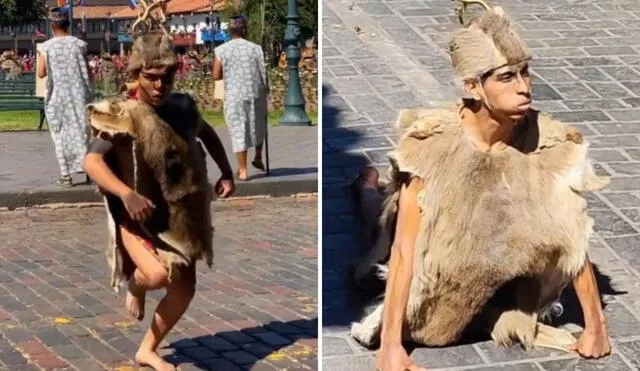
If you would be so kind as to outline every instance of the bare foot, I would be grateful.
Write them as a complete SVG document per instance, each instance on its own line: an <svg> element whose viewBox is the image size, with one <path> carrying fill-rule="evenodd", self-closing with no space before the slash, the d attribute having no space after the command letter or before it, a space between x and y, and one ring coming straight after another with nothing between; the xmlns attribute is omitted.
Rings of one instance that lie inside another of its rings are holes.
<svg viewBox="0 0 640 371"><path fill-rule="evenodd" d="M151 367L155 370L160 371L177 371L177 368L173 365L167 362L159 356L156 352L145 350L140 350L136 353L135 358L136 362L143 366Z"/></svg>
<svg viewBox="0 0 640 371"><path fill-rule="evenodd" d="M239 170L236 174L236 179L241 181L245 181L249 179L248 173L246 170L243 172Z"/></svg>
<svg viewBox="0 0 640 371"><path fill-rule="evenodd" d="M131 317L141 322L144 317L145 297L145 291L137 288L132 278L129 284L129 288L127 292L126 297L125 306Z"/></svg>

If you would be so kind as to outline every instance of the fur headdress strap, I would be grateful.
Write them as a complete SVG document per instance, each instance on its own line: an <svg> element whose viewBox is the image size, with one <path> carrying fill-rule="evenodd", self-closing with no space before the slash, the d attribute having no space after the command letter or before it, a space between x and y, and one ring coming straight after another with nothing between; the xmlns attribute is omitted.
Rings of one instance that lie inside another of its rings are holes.
<svg viewBox="0 0 640 371"><path fill-rule="evenodd" d="M460 21L464 24L463 28L455 32L449 44L449 50L453 67L458 76L464 80L478 78L495 69L508 65L515 65L531 59L531 54L526 45L509 20L500 6L491 8L482 0L460 0L462 4L459 13ZM467 5L476 3L481 5L487 10L464 25Z"/></svg>

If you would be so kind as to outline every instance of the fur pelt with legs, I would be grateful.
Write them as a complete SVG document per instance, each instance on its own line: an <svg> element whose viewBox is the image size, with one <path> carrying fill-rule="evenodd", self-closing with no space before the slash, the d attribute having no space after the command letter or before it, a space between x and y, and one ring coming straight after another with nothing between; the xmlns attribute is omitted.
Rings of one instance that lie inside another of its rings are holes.
<svg viewBox="0 0 640 371"><path fill-rule="evenodd" d="M421 218L420 229L416 240L413 273L406 313L408 329L405 339L431 346L444 346L460 340L468 330L489 332L498 344L507 345L517 340L526 347L543 346L562 348L576 341L570 334L538 322L538 315L557 299L565 286L574 279L585 264L593 220L588 216L584 192L601 189L608 184L608 179L596 175L587 157L588 143L577 130L535 110L530 110L513 146L484 152L475 147L460 125L459 105L436 109L402 110L396 123L401 134L397 147L390 155L392 166L390 185L394 188L381 218L381 227L388 235L379 237L389 242L374 246L386 252L372 251L371 255L385 257L393 239L389 221L395 219L399 190L407 175L421 178L426 186L418 195ZM383 310L380 304L372 313L351 328L351 336L366 346L373 346L379 340ZM372 259L363 258L367 265Z"/></svg>
<svg viewBox="0 0 640 371"><path fill-rule="evenodd" d="M121 180L135 191L151 200L155 205L152 218L140 226L154 244L162 260L170 271L170 278L179 271L176 267L194 264L196 260L204 259L210 267L213 259L212 239L213 233L210 206L213 196L207 176L205 153L196 139L202 121L194 101L185 95L172 94L167 104L180 100L187 100L187 105L183 101L175 107L190 107L180 116L184 121L180 126L180 134L159 117L150 105L134 100L113 99L89 105L90 124L94 131L107 134L112 137L115 145L106 158L108 165ZM122 202L117 198L103 191L108 206L110 239L106 253L112 270L112 286L117 290L123 280L128 279L133 272L134 267L122 244L119 229L125 211Z"/></svg>

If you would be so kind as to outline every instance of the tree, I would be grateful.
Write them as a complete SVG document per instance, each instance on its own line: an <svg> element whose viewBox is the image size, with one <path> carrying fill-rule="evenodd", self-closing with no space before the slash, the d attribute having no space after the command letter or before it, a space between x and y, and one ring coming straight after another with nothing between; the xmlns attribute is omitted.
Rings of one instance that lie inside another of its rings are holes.
<svg viewBox="0 0 640 371"><path fill-rule="evenodd" d="M228 2L228 8L224 13L225 17L240 14L247 16L249 21L249 39L259 44L263 44L262 35L262 13L263 1L265 6L264 25L264 44L265 52L272 64L277 64L280 55L283 50L284 37L288 7L288 0L237 0ZM302 41L308 40L313 37L317 37L318 29L318 0L298 0L298 10L300 17Z"/></svg>
<svg viewBox="0 0 640 371"><path fill-rule="evenodd" d="M34 23L43 19L46 15L46 0L0 0L0 25L18 25Z"/></svg>

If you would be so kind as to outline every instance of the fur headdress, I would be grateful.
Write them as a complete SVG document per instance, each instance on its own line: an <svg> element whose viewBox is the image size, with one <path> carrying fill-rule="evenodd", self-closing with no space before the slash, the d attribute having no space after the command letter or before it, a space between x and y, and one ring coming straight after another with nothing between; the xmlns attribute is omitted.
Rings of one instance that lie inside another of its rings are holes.
<svg viewBox="0 0 640 371"><path fill-rule="evenodd" d="M449 51L454 71L462 80L478 78L500 67L521 63L530 59L532 55L524 42L505 14L501 7L495 7L491 8L482 1L468 0L460 0L463 4L460 10L460 20L464 24L464 11L467 5L471 3L481 4L487 10L469 22L454 33L449 45Z"/></svg>
<svg viewBox="0 0 640 371"><path fill-rule="evenodd" d="M176 66L179 62L178 58L174 50L174 44L165 26L166 18L165 13L167 4L169 0L140 0L139 4L141 11L137 20L132 27L132 32L136 38L133 45L131 55L129 59L128 71L132 76L136 76L142 68L167 67Z"/></svg>

